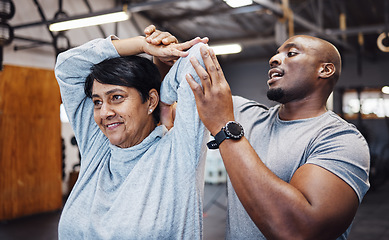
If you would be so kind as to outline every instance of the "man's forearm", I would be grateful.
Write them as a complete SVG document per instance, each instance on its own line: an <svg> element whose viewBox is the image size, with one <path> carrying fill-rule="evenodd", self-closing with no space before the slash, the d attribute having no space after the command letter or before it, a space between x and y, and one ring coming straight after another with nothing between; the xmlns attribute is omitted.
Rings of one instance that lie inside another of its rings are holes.
<svg viewBox="0 0 389 240"><path fill-rule="evenodd" d="M350 202L345 206L343 201L337 202L336 195L343 194L343 198L353 198L353 191L348 185L331 173L317 166L310 164L304 167L304 174L299 174L300 183L287 183L274 174L261 160L246 138L235 141L227 138L220 146L220 152L230 179L236 193L245 209L255 224L268 239L287 239L292 236L298 239L330 239L340 235L350 223L358 205L356 196L354 202ZM332 189L332 185L336 185L344 183L337 194L335 188L330 192L323 194L319 193L325 184ZM345 208L350 208L344 214L340 214ZM328 206L332 206L331 210L327 210ZM302 186L308 184L310 187Z"/></svg>

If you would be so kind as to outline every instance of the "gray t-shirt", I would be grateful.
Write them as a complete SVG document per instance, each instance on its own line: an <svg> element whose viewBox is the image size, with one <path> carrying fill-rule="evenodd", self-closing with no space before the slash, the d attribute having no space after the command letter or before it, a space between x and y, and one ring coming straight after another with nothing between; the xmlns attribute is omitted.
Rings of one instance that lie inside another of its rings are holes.
<svg viewBox="0 0 389 240"><path fill-rule="evenodd" d="M353 188L361 202L369 187L368 175L370 158L368 146L364 138L354 126L348 123L331 111L328 111L320 116L313 118L290 121L279 120L279 105L273 107L268 110L257 102L234 96L234 108L236 121L240 122L244 128L246 137L266 166L274 173L285 182L289 182L297 169L304 164L314 164L322 167L333 173L342 179ZM228 215L226 239L265 239L243 207L232 187L231 182L228 180ZM346 239L349 229L339 239Z"/></svg>
<svg viewBox="0 0 389 240"><path fill-rule="evenodd" d="M179 59L165 78L161 88L161 100L166 103L177 101L176 116L174 126L169 132L164 126L159 126L145 139L139 144L129 148L122 149L112 145L96 124L93 117L93 102L84 95L84 80L89 75L91 66L105 59L119 56L112 44L110 38L94 40L59 55L55 71L65 108L76 136L82 157L79 177L64 207L59 224L59 239L202 239L202 209L204 178L205 144L209 135L198 116L193 94L185 78L185 73L191 73L198 82L199 80L189 61L190 56L195 56L202 62L199 52L199 44L191 48L189 57Z"/></svg>

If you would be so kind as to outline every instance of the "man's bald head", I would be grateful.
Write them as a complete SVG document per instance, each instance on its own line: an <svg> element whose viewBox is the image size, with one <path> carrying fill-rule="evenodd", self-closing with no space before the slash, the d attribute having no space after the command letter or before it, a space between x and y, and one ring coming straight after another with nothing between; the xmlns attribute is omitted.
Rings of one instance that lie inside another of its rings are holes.
<svg viewBox="0 0 389 240"><path fill-rule="evenodd" d="M301 38L305 40L304 43L305 43L309 46L304 46L310 48L315 51L316 51L316 55L319 62L324 63L332 63L335 67L335 72L331 78L335 81L333 82L336 83L340 76L341 72L341 58L340 54L338 50L334 45L327 41L316 37L305 35L298 35L291 37L288 41L292 41L295 39Z"/></svg>

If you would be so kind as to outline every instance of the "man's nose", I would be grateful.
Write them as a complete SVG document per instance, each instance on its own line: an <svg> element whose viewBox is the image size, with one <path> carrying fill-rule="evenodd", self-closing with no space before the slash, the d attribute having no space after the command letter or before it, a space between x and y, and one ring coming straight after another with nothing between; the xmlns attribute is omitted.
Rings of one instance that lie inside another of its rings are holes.
<svg viewBox="0 0 389 240"><path fill-rule="evenodd" d="M269 60L269 64L271 68L272 67L279 66L281 62L280 55L279 53L275 55Z"/></svg>

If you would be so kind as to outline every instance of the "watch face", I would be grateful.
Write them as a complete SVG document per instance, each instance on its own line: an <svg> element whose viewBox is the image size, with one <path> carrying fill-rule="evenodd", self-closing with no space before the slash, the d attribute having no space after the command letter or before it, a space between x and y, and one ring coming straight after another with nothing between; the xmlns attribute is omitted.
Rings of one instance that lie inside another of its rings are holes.
<svg viewBox="0 0 389 240"><path fill-rule="evenodd" d="M228 122L225 129L226 130L226 134L231 138L239 139L240 138L244 135L243 127L238 123L236 122L231 122L233 121L229 122Z"/></svg>

